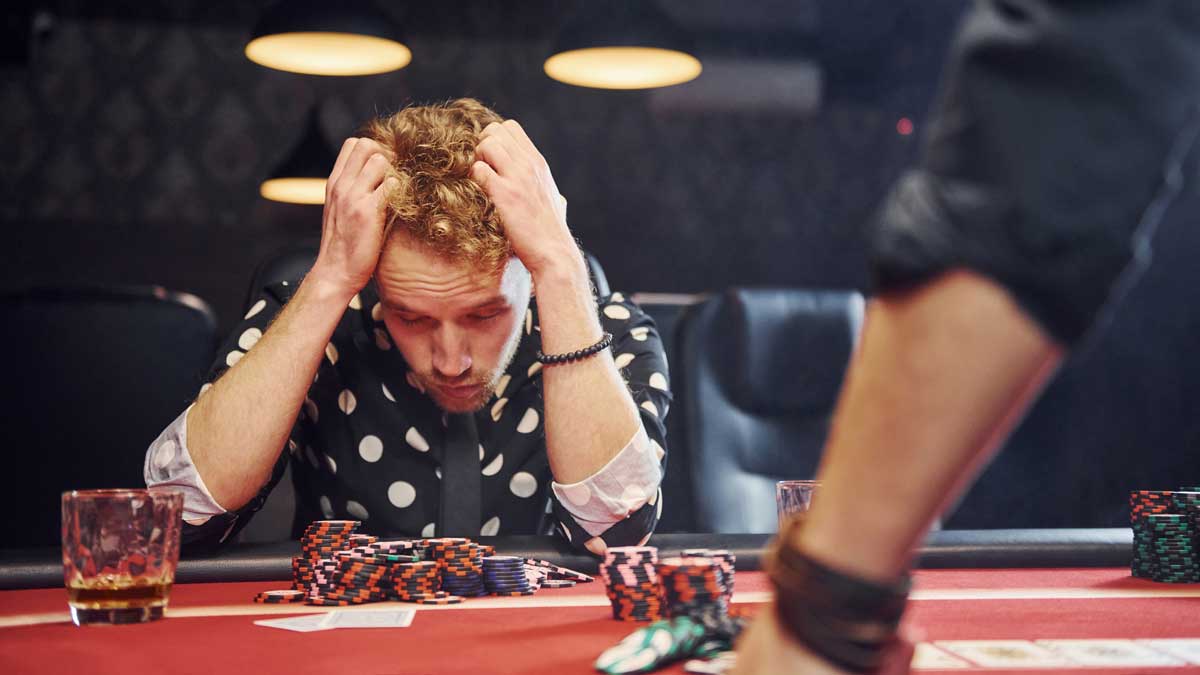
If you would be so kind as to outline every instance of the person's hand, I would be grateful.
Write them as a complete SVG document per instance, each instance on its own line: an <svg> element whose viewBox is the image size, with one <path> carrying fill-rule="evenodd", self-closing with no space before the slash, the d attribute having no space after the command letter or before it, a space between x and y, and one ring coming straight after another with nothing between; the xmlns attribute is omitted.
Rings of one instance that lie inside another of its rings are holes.
<svg viewBox="0 0 1200 675"><path fill-rule="evenodd" d="M566 202L559 193L546 161L515 119L489 124L481 133L474 164L471 169L471 178L480 184L494 204L504 225L505 233L517 256L535 277L541 272L563 263L582 270L583 260L566 223Z"/></svg>
<svg viewBox="0 0 1200 675"><path fill-rule="evenodd" d="M761 608L751 625L743 634L737 644L737 660L733 675L843 675L847 672L840 670L814 654L788 635L780 625L773 602ZM914 642L911 638L910 630L902 626L901 632L893 646L888 649L877 675L903 675L909 673L914 650Z"/></svg>
<svg viewBox="0 0 1200 675"><path fill-rule="evenodd" d="M369 280L378 262L384 238L384 206L387 194L398 184L398 179L387 175L391 165L390 152L372 139L350 138L345 141L326 184L320 250L309 277L328 283L338 292L350 296L362 289Z"/></svg>

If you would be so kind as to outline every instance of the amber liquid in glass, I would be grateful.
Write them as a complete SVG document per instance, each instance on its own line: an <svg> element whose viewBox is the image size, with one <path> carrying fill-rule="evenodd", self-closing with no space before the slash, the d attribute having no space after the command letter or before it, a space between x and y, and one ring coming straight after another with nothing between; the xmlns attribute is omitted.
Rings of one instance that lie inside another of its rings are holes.
<svg viewBox="0 0 1200 675"><path fill-rule="evenodd" d="M141 582L135 585L99 584L85 588L67 587L68 599L71 606L87 609L114 609L137 608L159 605L166 602L170 594L171 584Z"/></svg>

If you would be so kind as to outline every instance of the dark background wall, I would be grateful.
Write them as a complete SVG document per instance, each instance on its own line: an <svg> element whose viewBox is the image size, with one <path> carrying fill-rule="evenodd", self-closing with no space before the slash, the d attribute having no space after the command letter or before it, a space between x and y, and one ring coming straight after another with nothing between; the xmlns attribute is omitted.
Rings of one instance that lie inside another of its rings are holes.
<svg viewBox="0 0 1200 675"><path fill-rule="evenodd" d="M224 327L238 317L254 263L291 241L319 234L320 208L278 205L258 197L257 185L298 140L307 110L318 104L325 135L335 146L366 118L411 103L474 95L522 123L548 159L570 208L572 231L603 261L613 287L629 291L700 292L738 285L868 288L864 230L888 185L915 154L941 60L963 3L957 0L885 3L863 0L664 1L659 4L696 35L701 59L735 68L713 68L675 93L593 91L561 85L544 76L540 66L554 29L581 1L378 3L403 23L415 61L395 74L339 79L278 73L252 64L241 53L251 25L265 3L221 1L40 2L37 33L26 51L0 68L0 222L7 239L0 288L75 282L153 283L198 294L213 304ZM1200 358L1194 353L1200 273L1190 257L1200 239L1195 161L1188 190L1158 237L1156 265L1091 350L1074 358L978 488L965 500L949 526L1062 526L1120 524L1125 489L1200 483L1194 452L1200 435ZM774 64L779 81L722 76ZM900 118L914 120L917 134L898 134ZM760 98L774 87L782 106ZM1112 505L1081 510L1079 503Z"/></svg>

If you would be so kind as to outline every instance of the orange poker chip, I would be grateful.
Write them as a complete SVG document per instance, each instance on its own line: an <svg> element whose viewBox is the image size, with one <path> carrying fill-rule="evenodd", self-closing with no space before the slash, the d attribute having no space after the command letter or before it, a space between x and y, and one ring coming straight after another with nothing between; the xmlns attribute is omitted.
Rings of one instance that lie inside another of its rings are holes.
<svg viewBox="0 0 1200 675"><path fill-rule="evenodd" d="M257 594L253 602L267 604L290 604L303 602L306 595L303 591L291 589L293 590L278 590L264 591Z"/></svg>

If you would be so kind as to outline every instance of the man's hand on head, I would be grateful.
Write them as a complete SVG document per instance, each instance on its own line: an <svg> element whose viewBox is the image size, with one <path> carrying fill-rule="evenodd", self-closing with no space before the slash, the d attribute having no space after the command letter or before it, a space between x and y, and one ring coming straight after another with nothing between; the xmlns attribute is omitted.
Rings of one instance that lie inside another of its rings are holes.
<svg viewBox="0 0 1200 675"><path fill-rule="evenodd" d="M542 273L562 264L582 271L582 257L566 223L566 200L560 195L547 162L515 119L490 124L482 131L470 177L481 185L497 209L515 253L536 279Z"/></svg>
<svg viewBox="0 0 1200 675"><path fill-rule="evenodd" d="M377 264L384 238L384 209L388 194L399 185L399 179L389 174L392 162L390 151L369 138L350 138L345 141L327 181L319 255L308 277L330 285L335 292L351 296L366 285Z"/></svg>

